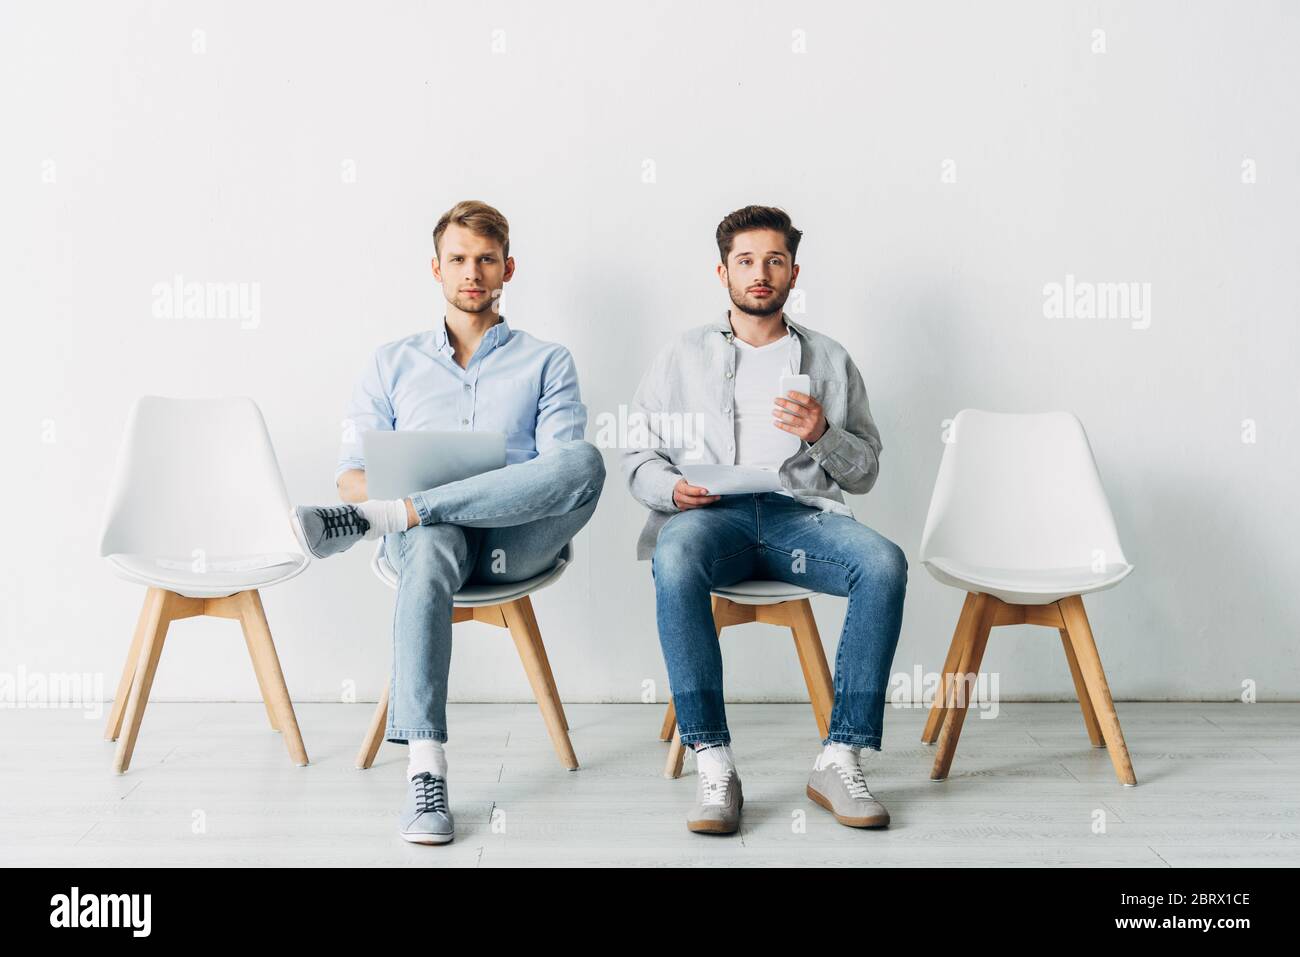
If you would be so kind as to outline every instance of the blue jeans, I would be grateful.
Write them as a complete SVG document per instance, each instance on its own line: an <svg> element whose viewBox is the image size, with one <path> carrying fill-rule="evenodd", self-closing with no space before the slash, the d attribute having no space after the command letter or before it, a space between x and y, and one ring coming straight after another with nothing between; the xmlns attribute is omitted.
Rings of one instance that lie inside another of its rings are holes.
<svg viewBox="0 0 1300 957"><path fill-rule="evenodd" d="M652 564L656 593L657 623L683 743L731 743L725 716L721 651L711 612L710 590L750 579L783 581L823 593L849 598L835 660L833 709L825 744L834 741L880 750L884 705L893 657L900 634L908 565L900 547L849 516L823 511L778 493L725 495L712 505L677 513L660 529Z"/></svg>
<svg viewBox="0 0 1300 957"><path fill-rule="evenodd" d="M465 584L500 584L525 580L552 568L561 550L592 517L603 486L606 471L600 453L588 442L577 440L561 443L532 459L409 496L422 522L406 531L384 536L385 554L399 576L393 623L393 667L385 738L400 744L416 737L447 742L446 701L451 649L453 595Z"/></svg>

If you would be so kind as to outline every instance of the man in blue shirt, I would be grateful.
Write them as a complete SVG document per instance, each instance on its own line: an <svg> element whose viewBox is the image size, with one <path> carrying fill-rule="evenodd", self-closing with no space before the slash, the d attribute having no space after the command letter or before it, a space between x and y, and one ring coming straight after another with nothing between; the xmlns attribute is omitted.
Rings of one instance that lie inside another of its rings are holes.
<svg viewBox="0 0 1300 957"><path fill-rule="evenodd" d="M508 325L498 306L502 288L514 275L506 217L485 203L467 200L443 214L434 231L433 275L442 285L447 311L440 326L380 346L368 361L355 388L346 419L336 482L344 506L297 506L290 516L301 541L318 558L339 553L362 539L384 538L384 551L400 577L394 617L394 657L386 740L410 745L407 795L398 830L406 840L428 844L447 843L455 834L446 794L446 702L452 631L452 597L466 582L499 583L525 580L553 567L560 553L594 513L606 473L600 453L583 439L587 419L572 355L561 345L541 341ZM374 430L502 431L507 441L506 467L390 501L368 499L361 434Z"/></svg>

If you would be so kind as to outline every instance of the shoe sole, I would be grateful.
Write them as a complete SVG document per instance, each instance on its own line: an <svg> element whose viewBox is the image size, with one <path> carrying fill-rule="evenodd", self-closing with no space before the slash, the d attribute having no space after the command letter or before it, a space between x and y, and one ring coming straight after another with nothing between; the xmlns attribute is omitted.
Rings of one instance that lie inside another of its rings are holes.
<svg viewBox="0 0 1300 957"><path fill-rule="evenodd" d="M426 845L440 845L452 842L454 838L454 834L444 835L438 835L421 833L405 832L399 832L400 836L408 842Z"/></svg>
<svg viewBox="0 0 1300 957"><path fill-rule="evenodd" d="M694 833L719 834L732 834L738 830L738 825L730 825L725 822L708 820L687 821L688 830Z"/></svg>
<svg viewBox="0 0 1300 957"><path fill-rule="evenodd" d="M869 828L886 827L891 822L888 813L869 817L851 817L842 815L835 811L831 802L824 796L815 790L810 785L806 787L806 794L810 799L830 812L839 823L847 826L861 828Z"/></svg>
<svg viewBox="0 0 1300 957"><path fill-rule="evenodd" d="M739 818L735 826L729 826L724 822L709 820L687 820L688 830L694 833L719 834L731 834L737 832L739 825ZM743 796L739 799L738 812L743 810Z"/></svg>

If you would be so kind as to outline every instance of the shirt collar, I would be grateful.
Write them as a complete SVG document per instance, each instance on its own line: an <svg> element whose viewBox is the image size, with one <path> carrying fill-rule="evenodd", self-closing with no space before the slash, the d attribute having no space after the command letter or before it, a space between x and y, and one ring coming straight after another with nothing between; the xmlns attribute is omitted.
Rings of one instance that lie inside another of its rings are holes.
<svg viewBox="0 0 1300 957"><path fill-rule="evenodd" d="M486 354L509 339L511 331L503 314L498 323L489 328L485 333L476 353ZM439 325L435 338L435 346L437 350L450 358L454 355L454 350L450 344L445 319Z"/></svg>
<svg viewBox="0 0 1300 957"><path fill-rule="evenodd" d="M716 331L723 333L729 341L735 336L729 318L729 310L724 309L719 315L714 327ZM782 319L789 335L805 336L807 332L801 326L793 322L783 310Z"/></svg>

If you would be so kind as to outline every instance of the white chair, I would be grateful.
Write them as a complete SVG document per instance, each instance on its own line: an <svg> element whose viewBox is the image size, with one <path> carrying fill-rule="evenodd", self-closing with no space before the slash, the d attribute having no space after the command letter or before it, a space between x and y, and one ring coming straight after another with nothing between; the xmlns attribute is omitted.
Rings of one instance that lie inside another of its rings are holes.
<svg viewBox="0 0 1300 957"><path fill-rule="evenodd" d="M991 628L1007 624L1038 624L1058 629L1092 745L1107 747L1119 781L1131 787L1136 780L1081 596L1113 587L1134 569L1125 559L1087 437L1079 420L1070 413L1004 414L967 409L957 414L940 466L921 542L920 560L938 581L968 592L944 666L942 682L921 738L926 745L940 741L931 780L946 779Z"/></svg>
<svg viewBox="0 0 1300 957"><path fill-rule="evenodd" d="M833 683L809 599L819 593L780 581L751 580L712 590L711 596L715 628L719 635L725 626L753 622L761 622L790 627L821 738L827 737L834 696ZM674 704L670 697L659 740L671 741L664 772L665 777L674 778L681 776L685 750L681 742Z"/></svg>
<svg viewBox="0 0 1300 957"><path fill-rule="evenodd" d="M533 577L519 582L496 585L467 585L453 596L452 622L477 621L509 629L556 751L565 768L576 771L579 765L568 734L568 724L529 595L556 582L573 561L574 548L571 542L565 545L553 567ZM357 769L370 768L384 739L391 684L386 683L356 760ZM372 558L372 568L378 578L392 588L397 589L399 576L387 559L382 538Z"/></svg>
<svg viewBox="0 0 1300 957"><path fill-rule="evenodd" d="M301 574L310 561L297 542L288 518L290 504L267 429L257 405L250 398L180 399L146 396L138 400L129 418L108 503L100 551L117 575L148 589L108 721L105 739L118 742L113 766L119 774L128 769L170 622L202 614L239 620L272 728L282 732L291 758L301 767L308 760L258 591Z"/></svg>

